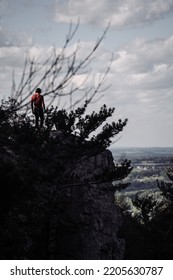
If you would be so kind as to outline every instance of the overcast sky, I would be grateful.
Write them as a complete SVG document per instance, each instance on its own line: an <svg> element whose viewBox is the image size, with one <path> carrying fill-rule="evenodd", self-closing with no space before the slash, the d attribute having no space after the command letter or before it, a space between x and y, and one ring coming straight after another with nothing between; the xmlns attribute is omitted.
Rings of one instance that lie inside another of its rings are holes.
<svg viewBox="0 0 173 280"><path fill-rule="evenodd" d="M60 49L64 44L70 21L76 23L80 18L80 25L74 39L73 44L80 40L83 52L87 52L88 48L97 40L109 22L111 25L99 50L96 64L92 66L94 75L101 73L113 53L113 59L110 71L107 78L107 84L112 86L104 94L101 100L92 105L95 111L104 103L115 108L114 119L125 118L129 120L120 138L115 144L115 146L151 147L156 146L173 147L173 27L173 0L66 0L0 0L0 78L1 82L0 93L1 98L8 97L11 91L12 75L13 69L17 74L22 72L26 51L36 56L46 56L47 51L53 46Z"/></svg>

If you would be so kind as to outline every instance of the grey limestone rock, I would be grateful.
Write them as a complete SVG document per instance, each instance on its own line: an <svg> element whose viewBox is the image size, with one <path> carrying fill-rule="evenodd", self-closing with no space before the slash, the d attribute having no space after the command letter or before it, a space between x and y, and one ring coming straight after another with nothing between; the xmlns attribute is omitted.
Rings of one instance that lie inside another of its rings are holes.
<svg viewBox="0 0 173 280"><path fill-rule="evenodd" d="M86 158L82 158L75 167L73 165L73 177L78 178L77 183L74 180L70 185L64 186L56 190L56 200L58 205L59 211L56 212L52 226L55 229L50 252L50 258L53 259L87 259L89 260L94 259L98 260L103 259L111 260L112 259L123 259L124 249L124 240L117 237L118 231L121 224L121 215L118 208L114 203L114 189L111 182L106 183L98 182L94 182L95 175L101 173L104 168L113 168L113 160L111 152L107 150L97 156L94 156L88 159Z"/></svg>

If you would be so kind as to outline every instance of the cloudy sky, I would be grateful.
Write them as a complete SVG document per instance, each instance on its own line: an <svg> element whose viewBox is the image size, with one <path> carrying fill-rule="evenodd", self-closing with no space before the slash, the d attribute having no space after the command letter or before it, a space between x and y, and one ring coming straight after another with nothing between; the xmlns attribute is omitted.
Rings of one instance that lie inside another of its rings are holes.
<svg viewBox="0 0 173 280"><path fill-rule="evenodd" d="M80 25L71 43L71 49L80 39L81 49L81 57L93 45L110 22L110 27L96 55L98 60L91 66L95 79L98 74L105 70L112 55L113 59L106 83L110 86L101 99L91 105L93 110L97 110L103 103L116 108L113 120L128 118L128 123L121 136L114 146L126 146L151 147L156 146L169 147L173 146L173 42L173 0L82 0L0 0L0 78L1 82L0 97L5 98L11 94L12 74L15 70L16 75L20 75L27 52L37 57L45 57L52 46L61 49L65 41L70 22L76 24L80 19ZM76 79L76 83L81 79L80 75Z"/></svg>

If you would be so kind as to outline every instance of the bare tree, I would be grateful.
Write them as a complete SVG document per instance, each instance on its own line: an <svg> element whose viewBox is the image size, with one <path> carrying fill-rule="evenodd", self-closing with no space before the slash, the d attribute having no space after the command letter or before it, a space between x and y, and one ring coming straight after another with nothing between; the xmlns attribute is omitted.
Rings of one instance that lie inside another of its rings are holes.
<svg viewBox="0 0 173 280"><path fill-rule="evenodd" d="M91 102L97 93L103 93L106 89L105 83L107 75L109 72L112 59L111 56L109 64L103 73L101 73L96 84L92 86L87 86L87 82L90 76L91 71L90 66L95 57L94 55L104 38L109 28L109 24L102 34L99 38L98 38L93 47L81 60L79 57L80 43L78 42L74 50L69 55L67 50L79 27L79 22L74 28L72 24L70 24L68 33L66 37L64 45L60 51L53 47L50 55L42 62L42 58L38 59L26 57L22 75L18 84L16 86L15 75L13 75L12 91L11 95L18 103L18 109L26 107L30 102L29 98L33 92L38 87L43 88L43 95L47 97L48 101L48 106L55 102L58 106L62 97L69 96L69 100L68 105L71 110L74 106L78 104L83 100ZM76 75L81 75L84 74L85 78L82 82L77 84L73 82ZM78 92L78 98L76 94L73 100L73 95Z"/></svg>

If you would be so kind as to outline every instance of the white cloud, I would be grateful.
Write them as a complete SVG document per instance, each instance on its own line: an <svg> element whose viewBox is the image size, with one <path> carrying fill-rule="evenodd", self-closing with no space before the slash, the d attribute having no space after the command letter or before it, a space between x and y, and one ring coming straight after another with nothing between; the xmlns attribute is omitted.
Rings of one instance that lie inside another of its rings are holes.
<svg viewBox="0 0 173 280"><path fill-rule="evenodd" d="M123 138L118 145L146 146L165 145L172 146L173 138L171 124L173 121L173 113L172 109L173 99L173 36L166 39L152 40L148 41L144 39L137 39L115 52L114 59L109 77L112 87L109 93L109 99L105 95L105 99L110 106L115 106L120 117L126 117L130 120L127 128L123 134Z"/></svg>
<svg viewBox="0 0 173 280"><path fill-rule="evenodd" d="M0 26L0 47L5 46L7 46L9 43L9 39L7 35L6 34L5 30Z"/></svg>
<svg viewBox="0 0 173 280"><path fill-rule="evenodd" d="M24 31L16 31L14 32L13 26L8 27L6 26L6 22L8 22L8 17L12 17L15 16L15 10L13 10L11 0L0 0L0 47L12 47L10 46L17 47L22 47L26 46L28 47L32 45L33 44L33 40L32 35ZM24 0L23 4L25 4L29 1L25 0Z"/></svg>
<svg viewBox="0 0 173 280"><path fill-rule="evenodd" d="M3 46L5 47L0 47L0 78L3 83L1 84L0 93L0 99L5 96L7 97L10 96L11 92L12 80L12 73L15 72L15 78L17 85L21 78L24 66L24 61L25 63L26 56L31 57L35 57L35 59L44 55L44 58L46 58L46 50L43 50L43 48L35 47L27 48L29 47L17 46Z"/></svg>
<svg viewBox="0 0 173 280"><path fill-rule="evenodd" d="M8 30L5 28L1 26L0 27L0 47L10 47L14 46L21 47L26 46L28 47L32 45L33 41L32 36L26 33L27 32L22 32L14 34L13 34Z"/></svg>
<svg viewBox="0 0 173 280"><path fill-rule="evenodd" d="M74 23L79 17L81 23L88 24L95 24L103 26L107 25L111 20L111 26L114 27L119 28L135 26L139 26L149 22L154 21L168 15L169 14L173 13L173 1L171 0L133 0L102 0L93 2L93 0L82 0L84 1L76 0L66 0L62 1L60 0L56 0L54 10L54 20L58 22L62 22L69 23L71 19Z"/></svg>
<svg viewBox="0 0 173 280"><path fill-rule="evenodd" d="M0 0L0 13L4 12L7 8L9 5L9 1L7 0Z"/></svg>
<svg viewBox="0 0 173 280"><path fill-rule="evenodd" d="M170 38L157 40L147 41L143 39L137 39L129 45L126 46L122 49L118 50L115 54L115 59L112 65L112 72L115 74L114 85L117 81L117 86L115 87L126 88L132 87L137 89L144 88L148 89L155 88L165 88L173 86L173 81L171 77L173 74L173 37L168 37Z"/></svg>
<svg viewBox="0 0 173 280"><path fill-rule="evenodd" d="M170 37L165 39L147 41L147 40L140 38L136 39L132 43L118 49L114 54L114 60L113 60L107 83L112 85L110 91L109 98L107 94L106 99L110 101L116 97L121 105L125 102L130 104L134 102L142 102L146 103L146 99L152 102L147 101L148 104L153 102L151 98L156 90L159 95L162 90L173 88L173 82L172 78L173 74L173 37ZM29 47L17 46L6 47L0 47L0 53L1 69L4 67L11 67L11 70L18 68L21 73L28 48ZM91 64L88 68L83 70L74 77L73 82L76 84L81 84L87 76L87 69L88 69L92 77L86 80L88 84L92 82L96 82L99 73L104 72L108 63L110 56L110 54L108 59L108 53L101 47L96 55L96 59ZM81 42L79 49L77 44L72 45L66 49L66 55L69 55L78 49L76 60L81 61L94 46L94 42ZM38 46L33 46L29 48L29 56L36 59L46 59L49 55L52 49L53 48L49 48ZM144 92L146 97L145 99L137 93ZM150 90L154 93L149 94ZM57 52L61 51L60 47Z"/></svg>
<svg viewBox="0 0 173 280"><path fill-rule="evenodd" d="M44 47L40 45L34 45L29 47L27 46L16 46L5 44L7 45L2 44L0 48L0 66L1 80L3 80L3 88L1 85L0 92L0 96L4 95L4 88L7 96L9 96L11 90L12 78L12 72L15 71L16 82L20 81L20 80L24 66L25 58L27 57L36 61L38 66L45 62L50 56L54 51L54 47ZM94 48L95 42L81 42L79 47L76 43L66 48L65 52L65 56L72 59L72 54L77 50L76 62L76 66L83 60L90 51ZM87 67L82 67L81 71L80 71L73 77L72 82L73 86L77 86L86 87L86 85L90 86L94 79L93 75L98 71L97 67L92 72L91 64ZM69 60L66 59L62 67L62 72L59 78L66 73ZM42 72L46 71L52 61L51 59L48 66L48 62L42 69ZM62 49L57 47L56 54L61 53ZM95 64L100 59L96 59L93 63L95 68ZM41 74L41 70L40 73L37 73L38 80ZM88 75L89 72L90 78Z"/></svg>

